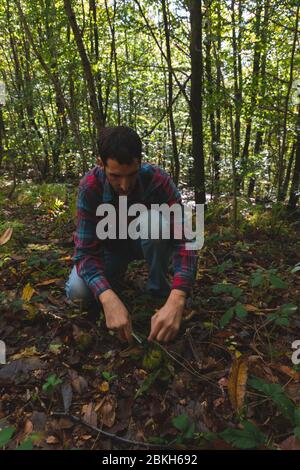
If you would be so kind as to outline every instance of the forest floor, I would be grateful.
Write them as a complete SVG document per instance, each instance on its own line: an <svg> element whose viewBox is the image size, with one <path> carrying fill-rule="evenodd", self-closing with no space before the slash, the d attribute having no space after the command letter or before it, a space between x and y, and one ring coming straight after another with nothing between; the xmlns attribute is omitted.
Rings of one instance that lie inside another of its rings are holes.
<svg viewBox="0 0 300 470"><path fill-rule="evenodd" d="M0 366L0 446L13 449L19 447L45 449L136 449L149 446L186 449L269 448L300 448L300 366L292 363L292 343L300 338L299 308L300 303L299 224L282 219L269 210L251 213L251 207L242 217L237 235L233 233L225 203L207 215L204 246L200 253L197 277L192 300L187 306L179 335L172 343L165 345L149 344L144 339L149 332L151 315L161 304L147 297L142 286L148 275L145 262L134 262L126 273L126 289L120 294L132 315L134 332L142 339L142 344L123 345L106 328L102 313L95 315L70 302L65 295L65 283L72 266L74 220L59 202L50 206L14 199L1 204L4 221L0 237L10 225L14 229L9 242L2 238L0 257L1 282L0 307L0 340L5 341L7 364Z"/></svg>

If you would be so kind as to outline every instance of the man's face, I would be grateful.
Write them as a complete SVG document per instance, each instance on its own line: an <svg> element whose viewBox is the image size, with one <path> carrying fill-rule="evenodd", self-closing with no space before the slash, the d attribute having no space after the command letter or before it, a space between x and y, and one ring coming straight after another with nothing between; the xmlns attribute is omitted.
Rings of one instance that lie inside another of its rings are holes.
<svg viewBox="0 0 300 470"><path fill-rule="evenodd" d="M105 167L100 159L99 163L102 169L104 170L108 180L111 185L116 193L120 195L129 195L133 190L137 180L138 172L140 168L140 162L136 159L130 164L119 164L116 160L108 158Z"/></svg>

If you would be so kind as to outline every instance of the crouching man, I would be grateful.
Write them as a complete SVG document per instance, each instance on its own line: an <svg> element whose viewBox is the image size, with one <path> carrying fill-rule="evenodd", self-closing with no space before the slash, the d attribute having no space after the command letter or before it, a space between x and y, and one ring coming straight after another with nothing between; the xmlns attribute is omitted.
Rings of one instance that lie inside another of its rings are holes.
<svg viewBox="0 0 300 470"><path fill-rule="evenodd" d="M184 238L163 237L165 225L169 223L160 212L154 210L152 205L166 204L170 206L177 203L181 205L181 196L169 175L158 166L142 162L142 145L140 137L133 129L123 126L103 128L99 140L100 157L97 165L83 177L80 183L77 205L77 226L74 238L75 246L74 265L66 286L67 295L71 300L80 299L87 303L93 301L102 304L107 327L117 332L120 339L131 341L132 332L130 314L117 294L116 286L123 277L130 262L135 259L146 259L149 270L147 290L153 297L165 297L165 304L151 318L151 330L147 339L162 342L171 341L178 333L187 297L194 283L197 263L197 254L195 250L187 250ZM120 214L120 199L126 199L129 211L132 204L144 204L145 210L135 219L126 213L127 228L133 220L138 223L141 236L134 239L124 235L124 223L122 229L123 235L120 236L120 219L124 220L124 213ZM103 220L99 214L104 215L100 208L110 203L116 211L116 226L108 223L106 238L99 236L99 221ZM167 278L169 258L173 257L174 274L171 287ZM158 236L151 237L151 225L158 229Z"/></svg>

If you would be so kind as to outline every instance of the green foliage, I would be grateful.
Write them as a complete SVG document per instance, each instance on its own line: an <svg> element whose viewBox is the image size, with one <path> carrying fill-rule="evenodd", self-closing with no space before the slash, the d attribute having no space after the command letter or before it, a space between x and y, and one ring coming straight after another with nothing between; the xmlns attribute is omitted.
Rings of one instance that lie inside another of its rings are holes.
<svg viewBox="0 0 300 470"><path fill-rule="evenodd" d="M220 435L225 441L240 449L249 449L258 448L265 445L267 441L267 436L260 431L254 424L246 420L241 422L243 429L227 429L223 431Z"/></svg>
<svg viewBox="0 0 300 470"><path fill-rule="evenodd" d="M273 268L268 270L259 268L253 273L252 273L249 281L250 285L253 289L258 287L261 293L267 292L270 289L285 289L288 287L287 283L280 278L277 274L278 270Z"/></svg>
<svg viewBox="0 0 300 470"><path fill-rule="evenodd" d="M273 313L268 315L268 320L274 321L275 324L279 326L289 326L291 318L296 314L298 307L291 303L287 303L289 304L283 304L277 311Z"/></svg>
<svg viewBox="0 0 300 470"><path fill-rule="evenodd" d="M15 428L11 427L10 427L0 430L0 448L2 448L6 446L10 441L15 431Z"/></svg>
<svg viewBox="0 0 300 470"><path fill-rule="evenodd" d="M216 294L227 294L231 296L235 299L239 299L240 298L242 294L242 290L240 288L233 285L229 283L224 283L222 284L217 284L213 286L213 293Z"/></svg>
<svg viewBox="0 0 300 470"><path fill-rule="evenodd" d="M63 382L55 375L57 374L51 374L43 385L42 389L47 393L53 393L57 386Z"/></svg>
<svg viewBox="0 0 300 470"><path fill-rule="evenodd" d="M109 383L115 379L116 377L117 379L117 375L114 375L107 371L103 371L102 373L102 377Z"/></svg>
<svg viewBox="0 0 300 470"><path fill-rule="evenodd" d="M177 442L184 442L184 441L192 439L194 437L195 429L195 423L191 421L187 414L182 414L173 418L172 421L173 426L180 432L180 436L177 438Z"/></svg>
<svg viewBox="0 0 300 470"><path fill-rule="evenodd" d="M222 328L228 324L232 318L236 315L236 317L242 320L246 318L247 316L247 312L245 308L242 304L238 302L235 306L229 308L221 318L220 321L220 325Z"/></svg>
<svg viewBox="0 0 300 470"><path fill-rule="evenodd" d="M281 385L268 383L261 379L257 377L253 377L248 380L248 384L256 390L260 391L272 400L276 405L283 415L287 418L294 424L299 425L299 413L295 414L296 407L292 400L287 397Z"/></svg>

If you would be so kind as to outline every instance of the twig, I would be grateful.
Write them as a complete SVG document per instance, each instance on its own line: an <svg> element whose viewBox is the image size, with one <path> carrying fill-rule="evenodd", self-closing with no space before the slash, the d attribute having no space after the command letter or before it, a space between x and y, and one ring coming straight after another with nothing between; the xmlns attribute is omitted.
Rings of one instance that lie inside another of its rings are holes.
<svg viewBox="0 0 300 470"><path fill-rule="evenodd" d="M172 442L168 445L158 444L146 443L148 442L135 441L127 439L112 433L110 433L87 423L79 418L73 415L63 412L51 412L51 416L55 417L66 418L71 420L79 424L87 427L92 430L109 438L128 444L140 446L144 447L169 449Z"/></svg>

